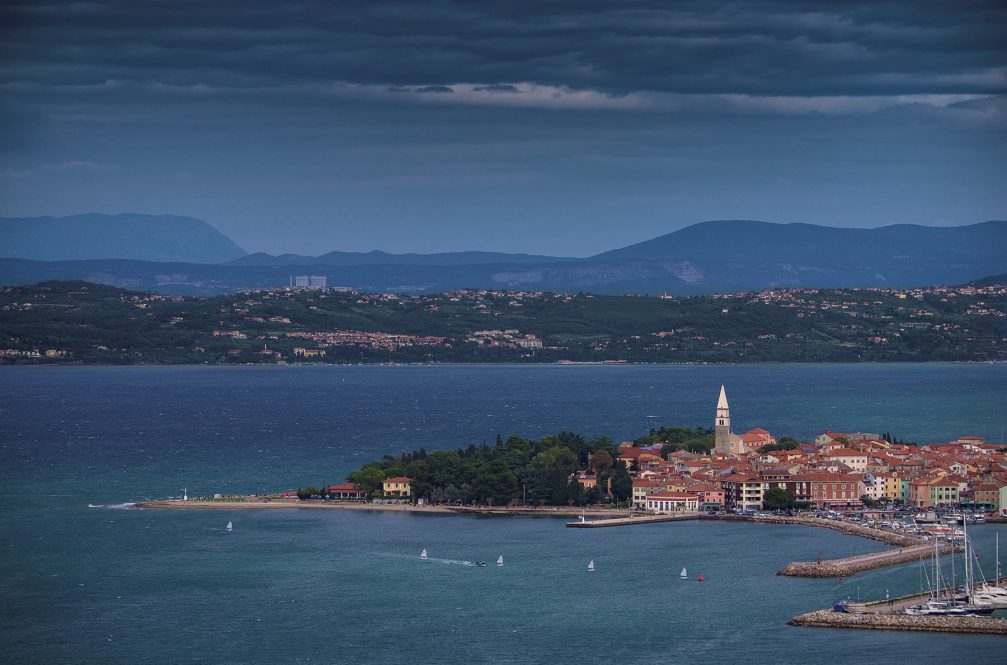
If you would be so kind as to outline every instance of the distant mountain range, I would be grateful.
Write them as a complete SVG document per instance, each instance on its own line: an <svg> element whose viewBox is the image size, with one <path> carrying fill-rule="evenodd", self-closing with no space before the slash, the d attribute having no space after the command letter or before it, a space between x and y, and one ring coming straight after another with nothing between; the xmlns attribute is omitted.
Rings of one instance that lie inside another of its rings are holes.
<svg viewBox="0 0 1007 665"><path fill-rule="evenodd" d="M528 264L551 263L578 260L573 258L565 258L537 255L471 251L423 254L412 253L396 254L376 250L366 253L358 253L334 251L317 257L286 254L275 256L264 253L250 254L230 262L231 265L254 266L308 266L313 265L336 266L387 265L422 265L431 266L499 264L503 263L516 264Z"/></svg>
<svg viewBox="0 0 1007 665"><path fill-rule="evenodd" d="M580 291L603 293L670 293L682 295L789 287L905 287L963 283L1007 272L1007 221L993 221L958 227L929 227L900 224L870 230L736 220L702 222L645 242L582 259L487 252L408 254L331 252L320 256L245 254L237 245L201 220L177 217L83 215L70 218L0 219L0 257L0 284L27 284L50 279L80 279L119 286L173 293L216 293L240 289L285 286L293 273L327 276L329 286L344 286L370 291L431 292L468 288ZM42 232L31 227L43 227L50 243L41 243Z"/></svg>
<svg viewBox="0 0 1007 665"><path fill-rule="evenodd" d="M245 256L246 252L229 238L204 221L189 217L134 214L105 215L92 213L63 217L0 218L0 257L51 261L63 261L114 258L161 262L221 263Z"/></svg>

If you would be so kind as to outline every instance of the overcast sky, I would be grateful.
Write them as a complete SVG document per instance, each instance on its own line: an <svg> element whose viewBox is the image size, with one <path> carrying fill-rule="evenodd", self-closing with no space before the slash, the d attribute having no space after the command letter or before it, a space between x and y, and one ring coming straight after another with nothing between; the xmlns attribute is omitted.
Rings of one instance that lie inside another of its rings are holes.
<svg viewBox="0 0 1007 665"><path fill-rule="evenodd" d="M651 2L615 1L327 2L304 0L3 2L0 24L0 216L134 212L190 215L208 221L251 252L319 254L332 250L441 251L475 249L583 256L626 245L710 219L745 219L870 227L896 223L956 225L1007 217L1007 3L1002 1L904 2Z"/></svg>

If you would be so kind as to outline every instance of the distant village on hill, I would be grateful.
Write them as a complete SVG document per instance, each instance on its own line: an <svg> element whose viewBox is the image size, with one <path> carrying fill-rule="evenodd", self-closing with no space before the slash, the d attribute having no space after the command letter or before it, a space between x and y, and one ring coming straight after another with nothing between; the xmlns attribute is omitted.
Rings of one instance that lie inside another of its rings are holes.
<svg viewBox="0 0 1007 665"><path fill-rule="evenodd" d="M322 277L292 276L292 286L212 297L174 296L135 292L84 282L53 282L0 289L0 363L254 363L513 362L517 363L590 362L672 363L714 362L998 361L1007 359L1007 287L1001 284L915 289L784 289L706 296L676 297L611 296L533 291L462 290L428 295L372 293L327 286Z"/></svg>

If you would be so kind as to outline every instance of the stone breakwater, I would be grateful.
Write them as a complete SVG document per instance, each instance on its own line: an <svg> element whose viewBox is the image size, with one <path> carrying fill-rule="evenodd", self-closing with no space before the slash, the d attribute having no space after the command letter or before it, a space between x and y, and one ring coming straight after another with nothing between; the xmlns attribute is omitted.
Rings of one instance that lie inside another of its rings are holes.
<svg viewBox="0 0 1007 665"><path fill-rule="evenodd" d="M846 534L858 536L882 542L897 547L909 547L919 545L924 542L920 538L900 533L853 524L847 522L811 517L795 516L791 517L775 516L760 516L751 518L752 521L813 526L832 529Z"/></svg>
<svg viewBox="0 0 1007 665"><path fill-rule="evenodd" d="M854 556L845 558L810 562L793 562L777 573L778 575L817 578L846 577L865 570L918 561L921 556L932 554L932 546L916 537L839 521L808 517L789 517L767 516L753 519L773 523L799 524L833 529L847 534L867 538L898 547L899 549ZM941 544L938 553L943 554L951 552L953 547L949 544Z"/></svg>
<svg viewBox="0 0 1007 665"><path fill-rule="evenodd" d="M1007 635L1007 619L987 616L963 617L913 616L898 614L858 614L842 613L826 610L820 610L798 616L787 623L794 626L860 629L915 631Z"/></svg>
<svg viewBox="0 0 1007 665"><path fill-rule="evenodd" d="M906 563L918 562L921 556L932 556L933 546L921 545L913 547L855 556L841 559L825 560L818 562L792 562L776 575L816 578L847 577L866 570ZM943 555L951 552L951 545L940 546L939 553Z"/></svg>

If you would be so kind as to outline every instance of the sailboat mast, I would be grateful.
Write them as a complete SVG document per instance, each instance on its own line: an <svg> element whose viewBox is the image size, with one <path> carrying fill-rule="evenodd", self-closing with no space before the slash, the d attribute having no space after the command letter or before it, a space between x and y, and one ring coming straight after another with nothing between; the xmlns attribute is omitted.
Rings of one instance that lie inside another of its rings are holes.
<svg viewBox="0 0 1007 665"><path fill-rule="evenodd" d="M934 576L933 587L931 590L931 598L936 601L940 599L940 572L938 564L938 552L937 537L934 535L934 552L933 556L934 570Z"/></svg>
<svg viewBox="0 0 1007 665"><path fill-rule="evenodd" d="M971 559L967 528L967 521L963 511L962 516L963 531L965 544L965 562L964 567L965 579L966 601L971 604L973 602L972 593L972 587L970 571L971 567Z"/></svg>
<svg viewBox="0 0 1007 665"><path fill-rule="evenodd" d="M952 530L952 533L949 539L949 544L951 545L950 552L950 573L951 573L948 599L953 602L955 599L956 577L955 564L955 553L954 530Z"/></svg>

